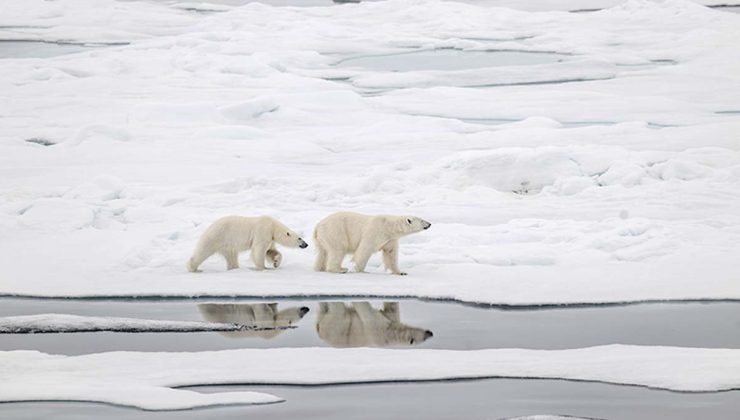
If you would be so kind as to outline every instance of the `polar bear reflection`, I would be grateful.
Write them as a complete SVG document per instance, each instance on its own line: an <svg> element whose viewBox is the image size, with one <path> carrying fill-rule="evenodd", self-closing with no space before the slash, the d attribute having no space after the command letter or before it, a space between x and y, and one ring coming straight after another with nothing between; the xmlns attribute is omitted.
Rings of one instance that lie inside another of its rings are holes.
<svg viewBox="0 0 740 420"><path fill-rule="evenodd" d="M204 319L211 322L226 323L233 323L241 325L253 326L261 330L224 332L218 332L222 335L233 338L243 338L258 337L266 339L271 339L284 332L286 328L298 323L310 310L306 307L292 307L278 311L277 303L263 304L199 304L198 308Z"/></svg>
<svg viewBox="0 0 740 420"><path fill-rule="evenodd" d="M338 302L320 302L316 326L317 333L322 340L334 347L396 347L418 345L434 335L431 331L409 326L400 322L400 311L398 302L384 302L382 310L374 309L369 302L356 302L349 304Z"/></svg>

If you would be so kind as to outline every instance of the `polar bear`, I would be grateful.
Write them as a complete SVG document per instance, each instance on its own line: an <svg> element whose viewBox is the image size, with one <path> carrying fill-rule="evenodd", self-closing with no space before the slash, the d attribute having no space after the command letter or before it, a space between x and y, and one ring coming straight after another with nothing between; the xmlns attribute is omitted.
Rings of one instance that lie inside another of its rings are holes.
<svg viewBox="0 0 740 420"><path fill-rule="evenodd" d="M363 272L370 257L374 253L382 250L385 268L394 274L407 275L398 269L398 238L427 229L432 225L419 217L409 216L378 215L374 216L350 212L338 212L330 215L318 223L314 231L314 237L318 252L314 267L315 271L327 271L337 273L344 273L349 270L340 266L346 254L352 254L356 272Z"/></svg>
<svg viewBox="0 0 740 420"><path fill-rule="evenodd" d="M278 268L282 260L282 255L275 247L276 243L284 246L305 248L309 245L296 233L272 217L266 216L254 217L226 216L213 223L205 232L200 239L193 254L187 265L188 270L192 272L199 272L198 268L207 258L216 253L221 254L226 260L228 270L239 268L238 255L241 251L251 249L251 258L257 270L265 270L265 260L270 261L274 268Z"/></svg>
<svg viewBox="0 0 740 420"><path fill-rule="evenodd" d="M322 340L334 347L393 347L417 345L432 337L433 333L428 330L408 326L400 322L400 310L398 302L384 302L382 310L374 309L369 302L354 302L349 305L342 302L320 302L316 325L317 333Z"/></svg>
<svg viewBox="0 0 740 420"><path fill-rule="evenodd" d="M198 308L204 319L210 322L225 323L232 323L240 325L253 326L256 330L240 331L230 331L218 332L222 335L231 338L244 338L257 337L265 339L272 339L302 319L309 311L309 307L292 307L278 311L277 303L261 304L209 304L199 304Z"/></svg>

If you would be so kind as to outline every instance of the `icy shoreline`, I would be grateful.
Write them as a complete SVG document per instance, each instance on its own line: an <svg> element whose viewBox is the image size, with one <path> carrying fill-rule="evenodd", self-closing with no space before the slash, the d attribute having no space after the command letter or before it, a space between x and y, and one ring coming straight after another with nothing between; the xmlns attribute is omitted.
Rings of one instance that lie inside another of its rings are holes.
<svg viewBox="0 0 740 420"><path fill-rule="evenodd" d="M74 284L41 280L35 282L27 281L17 287L0 289L0 295L13 298L131 299L184 298L296 298L319 297L412 298L458 302L486 306L566 306L660 302L740 300L740 287L733 273L740 272L740 262L731 265L723 264L710 277L703 265L675 261L672 265L646 268L645 264L624 265L617 263L586 267L532 266L493 268L477 264L421 265L413 267L405 278L381 272L377 266L369 273L351 273L340 275L313 272L296 261L278 270L255 272L248 268L227 272L221 270L219 260L212 262L212 271L201 273L174 273L169 270L141 275L107 274L107 281L92 288L85 282ZM304 255L305 265L310 264L309 256Z"/></svg>

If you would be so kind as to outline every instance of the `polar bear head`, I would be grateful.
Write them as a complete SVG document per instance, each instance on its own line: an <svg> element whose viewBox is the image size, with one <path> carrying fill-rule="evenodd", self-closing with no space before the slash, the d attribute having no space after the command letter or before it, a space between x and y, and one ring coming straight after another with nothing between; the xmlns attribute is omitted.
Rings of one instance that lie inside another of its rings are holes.
<svg viewBox="0 0 740 420"><path fill-rule="evenodd" d="M306 248L308 245L300 236L299 234L293 231L281 223L274 219L273 224L273 240L279 244L288 247L295 247Z"/></svg>
<svg viewBox="0 0 740 420"><path fill-rule="evenodd" d="M431 224L425 220L415 216L400 216L398 221L399 225L399 230L405 235L415 233L429 228Z"/></svg>

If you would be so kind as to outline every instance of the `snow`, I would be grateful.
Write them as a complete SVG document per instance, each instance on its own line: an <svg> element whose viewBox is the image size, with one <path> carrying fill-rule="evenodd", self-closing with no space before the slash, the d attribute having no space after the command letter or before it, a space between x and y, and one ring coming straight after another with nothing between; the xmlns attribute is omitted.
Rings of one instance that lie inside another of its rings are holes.
<svg viewBox="0 0 740 420"><path fill-rule="evenodd" d="M0 59L0 238L5 274L0 281L0 295L39 297L236 296L341 296L416 297L509 305L604 303L667 300L740 299L738 247L740 240L740 58L737 54L740 16L681 0L593 2L594 7L615 7L591 13L563 13L565 1L542 2L538 12L529 12L526 1L454 2L399 0L324 7L274 7L257 3L216 6L218 13L197 13L163 3L100 0L4 1L0 7L0 40L32 40L96 45L87 51L50 57ZM286 249L281 269L257 273L244 255L240 270L230 271L215 257L203 264L204 273L187 273L184 266L205 226L224 214L273 215L309 239L315 222L336 210L417 215L433 223L432 229L401 240L400 265L410 275L403 278L383 274L379 256L370 261L368 274L335 275L312 272L313 251ZM341 63L348 58L441 50L476 53L499 51L556 54L560 60L460 69L411 68L401 72Z"/></svg>
<svg viewBox="0 0 740 420"><path fill-rule="evenodd" d="M185 332L208 331L228 331L263 330L266 328L257 328L253 326L230 323L215 323L209 322L157 320L115 317L94 317L63 314L39 314L24 316L0 317L0 334L37 333L65 333L103 331L126 332Z"/></svg>
<svg viewBox="0 0 740 420"><path fill-rule="evenodd" d="M436 350L338 349L245 349L213 352L177 353L112 352L72 357L46 354L33 351L0 352L0 401L90 401L137 407L149 410L174 410L222 404L247 404L277 402L279 397L246 392L203 394L177 387L208 384L287 384L318 385L367 382L489 378L494 377L563 379L626 384L689 392L702 392L735 389L739 388L740 350L611 345L581 349L553 351L510 349L467 351Z"/></svg>

